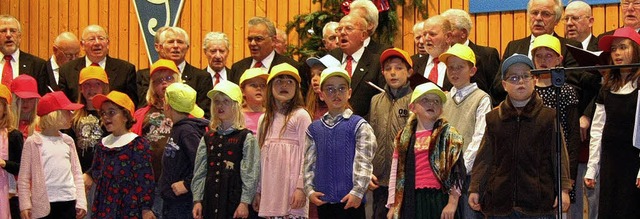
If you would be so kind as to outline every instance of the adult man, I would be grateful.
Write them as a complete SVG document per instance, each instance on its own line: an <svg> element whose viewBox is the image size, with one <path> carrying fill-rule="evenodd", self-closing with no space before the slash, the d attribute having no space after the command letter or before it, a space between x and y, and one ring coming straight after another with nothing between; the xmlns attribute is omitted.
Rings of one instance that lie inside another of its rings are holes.
<svg viewBox="0 0 640 219"><path fill-rule="evenodd" d="M424 23L424 21L420 21L413 25L412 31L414 36L414 45L416 48L418 52L412 56L411 55L412 63L426 63L428 60L428 54L424 45L421 40L423 36L422 34Z"/></svg>
<svg viewBox="0 0 640 219"><path fill-rule="evenodd" d="M276 29L276 36L274 42L274 48L277 53L281 55L286 55L287 51L288 44L287 39L287 33L284 31L280 29Z"/></svg>
<svg viewBox="0 0 640 219"><path fill-rule="evenodd" d="M481 46L476 44L468 39L472 26L472 22L470 16L466 11L459 9L449 9L444 12L441 15L448 19L452 26L452 32L451 45L458 43L469 46L475 54L477 71L471 78L471 82L476 82L479 88L487 93L490 93L491 86L495 78L495 74L498 70L500 59L497 49L491 47Z"/></svg>
<svg viewBox="0 0 640 219"><path fill-rule="evenodd" d="M365 19L367 23L366 31L368 35L364 42L364 46L366 47L367 51L373 53L380 54L386 49L390 46L383 45L371 39L371 37L376 31L378 25L379 13L378 9L372 1L368 0L354 0L350 5L350 12L361 17Z"/></svg>
<svg viewBox="0 0 640 219"><path fill-rule="evenodd" d="M338 35L335 30L338 26L339 24L340 23L336 22L331 21L333 22L328 22L323 28L323 39L322 39L325 50L326 51L331 51L335 49L339 48L339 44Z"/></svg>
<svg viewBox="0 0 640 219"><path fill-rule="evenodd" d="M210 99L206 97L206 93L213 88L213 84L212 79L208 73L191 65L185 61L185 57L190 45L189 37L185 30L179 27L165 27L162 29L157 31L154 40L158 39L155 48L161 59L168 59L174 61L180 72L182 82L192 87L197 93L196 102L201 109L209 109L210 105ZM146 93L149 86L149 69L142 69L137 74L138 91L139 95L143 91ZM141 98L139 106L144 106L147 102ZM206 111L204 115L209 115Z"/></svg>
<svg viewBox="0 0 640 219"><path fill-rule="evenodd" d="M248 34L247 40L251 56L243 59L233 64L231 68L231 73L228 78L231 82L238 84L241 76L246 69L257 67L261 68L268 72L270 72L271 67L283 63L287 63L295 67L299 71L301 78L301 87L304 94L308 90L309 79L308 72L296 61L288 57L276 53L274 49L274 42L276 33L276 29L272 21L264 17L253 17L248 22Z"/></svg>
<svg viewBox="0 0 640 219"><path fill-rule="evenodd" d="M381 69L378 54L365 49L364 41L368 36L366 31L367 21L363 18L359 16L350 14L342 18L336 31L340 37L340 50L335 50L331 52L332 56L341 61L342 66L349 74L353 78L351 79L352 97L348 100L353 109L354 113L363 117L369 114L371 97L380 92L365 82L371 82L382 88L385 83L384 77L381 73Z"/></svg>
<svg viewBox="0 0 640 219"><path fill-rule="evenodd" d="M78 79L80 70L88 66L101 66L107 73L111 90L116 90L127 94L134 102L138 100L136 92L136 83L135 66L129 62L108 56L109 50L109 39L107 33L103 27L96 25L89 25L83 31L81 37L81 45L86 54L85 57L73 60L60 67L60 72L59 85L61 90L66 94L69 99L74 101L78 100Z"/></svg>
<svg viewBox="0 0 640 219"><path fill-rule="evenodd" d="M424 21L421 42L424 46L427 53L427 62L422 62L414 63L414 74L409 78L411 87L414 88L426 79L433 82L442 88L442 90L448 91L452 86L451 84L445 76L446 68L446 64L439 61L438 57L448 49L451 41L451 24L446 18L440 15L436 15L431 17Z"/></svg>
<svg viewBox="0 0 640 219"><path fill-rule="evenodd" d="M46 71L48 79L45 83L48 87L55 91L61 90L58 84L59 80L60 67L70 61L75 59L79 56L81 48L80 42L76 36L76 35L70 32L63 32L56 37L53 43L53 54L50 59L46 63Z"/></svg>
<svg viewBox="0 0 640 219"><path fill-rule="evenodd" d="M0 15L0 51L3 55L3 59L0 59L0 65L3 66L2 75L2 83L9 87L12 80L20 74L27 74L35 78L38 82L38 90L41 96L48 92L45 84L47 77L45 71L45 60L20 50L20 48L22 29L20 22L14 17L10 15Z"/></svg>
<svg viewBox="0 0 640 219"><path fill-rule="evenodd" d="M560 20L562 15L562 4L560 0L529 0L527 7L527 13L530 17L529 22L529 27L532 34L529 36L509 42L503 54L503 60L515 53L526 55L531 58L531 44L536 37L543 34L549 34L557 37L560 41L562 46L561 49L563 58L562 66L567 67L574 67L578 65L575 60L567 50L565 45L570 44L578 47L582 46L578 42L560 37L554 32L554 28ZM498 76L497 76L493 84L492 96L494 103L498 103L505 99L506 93ZM579 86L579 76L583 72L567 72L567 83L574 86Z"/></svg>
<svg viewBox="0 0 640 219"><path fill-rule="evenodd" d="M637 0L621 0L620 7L623 14L623 27L630 27L636 29L636 31L640 31L640 5ZM613 30L603 33L598 36L598 39L600 39L604 36L613 34L615 30Z"/></svg>
<svg viewBox="0 0 640 219"><path fill-rule="evenodd" d="M227 35L221 32L211 32L206 34L205 38L203 40L203 49L206 56L208 60L208 66L202 70L207 71L211 76L212 81L214 86L218 83L223 80L228 80L228 76L231 71L230 69L226 67L226 61L228 57L229 53L229 48L230 44Z"/></svg>

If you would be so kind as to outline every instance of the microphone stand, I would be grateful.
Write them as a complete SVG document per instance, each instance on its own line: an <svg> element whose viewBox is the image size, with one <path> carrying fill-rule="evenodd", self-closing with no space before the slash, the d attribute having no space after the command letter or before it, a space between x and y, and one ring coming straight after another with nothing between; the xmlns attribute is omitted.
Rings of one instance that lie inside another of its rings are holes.
<svg viewBox="0 0 640 219"><path fill-rule="evenodd" d="M555 150L556 154L556 185L555 185L558 192L558 199L557 218L562 218L562 183L561 175L562 167L561 160L562 142L561 127L560 123L561 119L560 106L560 95L561 87L565 84L566 78L565 71L582 71L586 72L589 70L606 70L628 68L640 68L640 63L635 64L617 65L579 66L581 67L560 67L545 69L538 69L530 71L532 75L538 75L546 73L551 73L551 78L552 84L555 88L554 90L556 98L556 119L555 124L556 146Z"/></svg>

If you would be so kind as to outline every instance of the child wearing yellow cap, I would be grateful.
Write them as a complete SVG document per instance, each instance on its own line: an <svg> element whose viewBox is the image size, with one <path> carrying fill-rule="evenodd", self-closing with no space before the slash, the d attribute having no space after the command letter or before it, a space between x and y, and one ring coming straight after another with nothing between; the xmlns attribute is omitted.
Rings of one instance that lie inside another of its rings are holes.
<svg viewBox="0 0 640 219"><path fill-rule="evenodd" d="M265 111L265 107L264 106L266 98L266 81L269 75L268 73L261 68L251 68L246 70L240 78L239 85L242 91L243 98L242 105L242 111L245 117L245 126L250 130L255 133L257 129L259 117L263 115Z"/></svg>
<svg viewBox="0 0 640 219"><path fill-rule="evenodd" d="M373 167L371 163L376 149L376 138L370 125L361 117L353 113L349 106L349 101L352 91L350 87L351 79L344 68L336 67L330 67L323 70L320 81L321 92L319 97L328 105L328 112L320 119L313 122L306 131L306 140L304 170L304 187L309 201L317 205L318 214L319 218L365 218L365 211L362 202L372 175Z"/></svg>
<svg viewBox="0 0 640 219"><path fill-rule="evenodd" d="M12 197L9 199L4 199L4 201L0 202L0 218L19 218L20 215L17 196L15 196L16 192L16 185L15 178L18 174L24 139L21 132L15 128L14 122L15 118L13 113L9 108L12 101L12 95L8 88L4 85L0 84L0 139L8 139L4 141L0 141L0 196L7 197Z"/></svg>
<svg viewBox="0 0 640 219"><path fill-rule="evenodd" d="M437 85L431 82L427 82L416 87L411 96L409 108L412 112L406 124L396 138L391 170L389 186L388 207L389 207L388 218L462 218L461 210L458 206L462 187L466 174L462 156L462 148L463 140L461 135L442 117L442 107L447 101L445 94Z"/></svg>
<svg viewBox="0 0 640 219"><path fill-rule="evenodd" d="M451 125L456 128L463 137L464 141L462 150L466 171L465 187L470 180L470 175L475 157L484 133L486 124L485 118L485 114L489 112L492 106L490 97L487 93L480 89L476 83L471 83L471 79L477 71L475 54L471 48L462 44L455 44L444 53L440 55L439 60L447 65L446 76L453 86L450 91L446 94L447 100L443 107L443 117L446 118ZM481 216L479 212L473 211L465 202L462 206L462 211L465 216L471 218ZM464 187L461 200L468 200L467 188Z"/></svg>
<svg viewBox="0 0 640 219"><path fill-rule="evenodd" d="M255 194L260 172L260 150L255 135L248 129L244 127L245 121L241 110L242 94L239 86L227 80L222 80L207 95L211 100L212 104L210 109L212 117L209 130L200 141L197 151L195 162L195 168L191 188L193 192L193 218L247 218L249 214L249 207Z"/></svg>
<svg viewBox="0 0 640 219"><path fill-rule="evenodd" d="M384 88L385 92L374 95L371 101L371 109L381 109L370 111L369 117L369 121L374 131L378 145L373 160L373 207L374 218L385 218L388 210L385 206L387 202L389 174L390 170L393 151L393 143L397 134L404 126L409 116L409 111L408 107L412 90L409 84L408 78L413 72L412 66L413 62L409 55L406 51L396 48L392 48L384 51L380 57L380 61L382 68L382 73L385 79L386 83Z"/></svg>

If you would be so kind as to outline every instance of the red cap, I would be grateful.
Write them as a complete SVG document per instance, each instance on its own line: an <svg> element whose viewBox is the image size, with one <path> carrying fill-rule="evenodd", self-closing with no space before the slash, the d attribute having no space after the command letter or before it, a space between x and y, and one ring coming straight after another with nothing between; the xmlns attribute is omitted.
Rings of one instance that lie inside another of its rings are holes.
<svg viewBox="0 0 640 219"><path fill-rule="evenodd" d="M14 78L10 86L10 90L19 97L23 99L32 98L41 98L41 97L38 92L37 83L35 79L33 77L26 74L22 74L15 78Z"/></svg>
<svg viewBox="0 0 640 219"><path fill-rule="evenodd" d="M627 38L633 41L637 44L640 45L640 34L634 29L630 27L626 27L622 28L616 29L613 35L608 35L603 37L599 40L598 45L599 49L605 52L610 52L611 50L611 45L613 40L619 38Z"/></svg>
<svg viewBox="0 0 640 219"><path fill-rule="evenodd" d="M55 91L57 92L48 93L43 96L40 100L38 104L37 111L37 116L43 116L54 111L59 110L77 110L85 106L82 104L73 103L66 97L64 93L60 91Z"/></svg>

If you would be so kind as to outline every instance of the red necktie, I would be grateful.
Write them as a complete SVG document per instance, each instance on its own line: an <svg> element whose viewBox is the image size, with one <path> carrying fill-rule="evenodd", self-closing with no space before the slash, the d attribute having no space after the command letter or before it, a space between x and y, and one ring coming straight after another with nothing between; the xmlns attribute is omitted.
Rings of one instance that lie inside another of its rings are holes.
<svg viewBox="0 0 640 219"><path fill-rule="evenodd" d="M351 78L352 76L352 71L353 57L350 55L349 54L346 58L346 65L345 69L348 73Z"/></svg>
<svg viewBox="0 0 640 219"><path fill-rule="evenodd" d="M429 77L428 75L428 80L429 80L435 84L439 83L438 82L438 68L439 60L438 58L434 58L433 61L434 65L430 72Z"/></svg>
<svg viewBox="0 0 640 219"><path fill-rule="evenodd" d="M222 76L218 73L220 72L215 72L214 77L215 77L214 88L220 81L220 77Z"/></svg>
<svg viewBox="0 0 640 219"><path fill-rule="evenodd" d="M97 63L94 62L90 65L93 66L101 66Z"/></svg>
<svg viewBox="0 0 640 219"><path fill-rule="evenodd" d="M12 56L8 55L5 55L4 57L4 61L5 60L2 74L2 78L1 83L7 86L9 88L13 79L13 70L11 64Z"/></svg>
<svg viewBox="0 0 640 219"><path fill-rule="evenodd" d="M254 68L260 68L264 65L262 63L258 61L258 62L255 63L253 67Z"/></svg>

